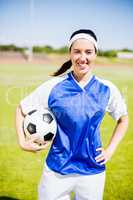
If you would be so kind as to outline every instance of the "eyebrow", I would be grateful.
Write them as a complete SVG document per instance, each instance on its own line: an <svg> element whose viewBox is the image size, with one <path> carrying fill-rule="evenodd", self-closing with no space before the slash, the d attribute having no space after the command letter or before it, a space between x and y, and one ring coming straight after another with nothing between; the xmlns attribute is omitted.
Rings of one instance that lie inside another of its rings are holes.
<svg viewBox="0 0 133 200"><path fill-rule="evenodd" d="M93 51L93 49L87 49L84 51ZM75 50L81 50L79 49L72 49Z"/></svg>

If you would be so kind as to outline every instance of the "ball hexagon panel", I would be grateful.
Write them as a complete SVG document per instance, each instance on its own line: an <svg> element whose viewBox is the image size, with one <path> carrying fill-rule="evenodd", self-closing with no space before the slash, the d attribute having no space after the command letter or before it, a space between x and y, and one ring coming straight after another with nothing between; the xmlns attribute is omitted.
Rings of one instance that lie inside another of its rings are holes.
<svg viewBox="0 0 133 200"><path fill-rule="evenodd" d="M53 117L48 113L44 113L46 114L43 114L43 121L47 122L49 124L53 121Z"/></svg>
<svg viewBox="0 0 133 200"><path fill-rule="evenodd" d="M36 132L36 125L31 123L29 123L27 127L28 132L31 134L37 133Z"/></svg>

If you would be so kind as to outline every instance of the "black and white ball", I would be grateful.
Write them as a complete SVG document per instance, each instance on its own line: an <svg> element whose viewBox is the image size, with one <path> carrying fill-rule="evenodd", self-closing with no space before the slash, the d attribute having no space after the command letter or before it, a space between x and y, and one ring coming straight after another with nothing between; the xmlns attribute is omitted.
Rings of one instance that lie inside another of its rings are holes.
<svg viewBox="0 0 133 200"><path fill-rule="evenodd" d="M25 116L23 125L24 131L25 134L27 139L30 139L31 137L31 135L36 134L36 138L37 138L35 142L37 142L39 144L44 144L44 142L50 141L55 137L57 129L57 123L55 117L51 111L47 109L41 109L37 110L33 110L30 112Z"/></svg>

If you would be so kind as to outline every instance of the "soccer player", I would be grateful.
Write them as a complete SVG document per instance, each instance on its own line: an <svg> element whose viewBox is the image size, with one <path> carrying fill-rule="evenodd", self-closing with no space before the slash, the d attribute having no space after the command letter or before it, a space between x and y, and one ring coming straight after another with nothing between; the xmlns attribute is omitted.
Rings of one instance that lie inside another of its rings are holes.
<svg viewBox="0 0 133 200"><path fill-rule="evenodd" d="M30 140L26 142L22 127L24 116L29 112L40 107L49 108L54 114L57 120L58 126L56 136L53 141L46 159L42 176L39 186L39 200L69 200L71 191L75 191L77 200L102 200L105 180L105 163L111 158L124 135L127 129L128 123L128 117L127 108L122 96L116 86L112 83L110 81L104 80L92 74L92 72L98 49L97 42L97 38L94 32L90 30L83 29L74 32L70 38L69 45L69 52L70 60L63 64L59 70L53 74L55 77L44 83L28 96L20 102L16 113L16 126L19 144L22 149L35 152L46 148L47 144L40 146L34 143L35 139L34 137ZM116 120L116 124L110 140L107 147L103 149L100 134L100 125L106 112L108 112L112 118ZM69 72L64 74L69 68Z"/></svg>

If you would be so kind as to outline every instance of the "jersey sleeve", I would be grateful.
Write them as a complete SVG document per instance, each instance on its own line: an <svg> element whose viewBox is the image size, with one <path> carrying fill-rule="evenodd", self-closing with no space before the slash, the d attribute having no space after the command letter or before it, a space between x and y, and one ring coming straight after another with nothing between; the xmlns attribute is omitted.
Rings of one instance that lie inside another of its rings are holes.
<svg viewBox="0 0 133 200"><path fill-rule="evenodd" d="M109 83L110 92L110 96L108 104L106 110L110 115L111 117L117 121L118 119L119 121L119 118L128 114L127 110L127 106L125 102L125 100L123 96L115 85L111 83Z"/></svg>
<svg viewBox="0 0 133 200"><path fill-rule="evenodd" d="M67 75L66 76L58 77L53 78L45 82L36 89L30 94L26 97L20 102L20 107L21 105L22 110L25 115L31 111L37 109L41 107L41 108L44 107L42 108L46 108L50 107L48 105L49 96L54 86L65 79L66 79Z"/></svg>
<svg viewBox="0 0 133 200"><path fill-rule="evenodd" d="M47 108L48 106L48 99L51 88L49 82L50 81L48 81L44 83L36 89L22 100L21 101L20 103L23 113L26 114L33 110L40 108L38 107L43 107Z"/></svg>

